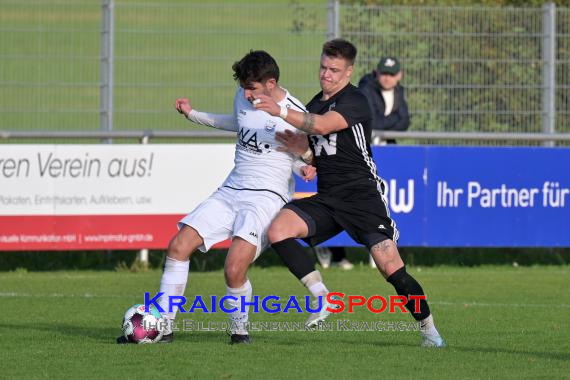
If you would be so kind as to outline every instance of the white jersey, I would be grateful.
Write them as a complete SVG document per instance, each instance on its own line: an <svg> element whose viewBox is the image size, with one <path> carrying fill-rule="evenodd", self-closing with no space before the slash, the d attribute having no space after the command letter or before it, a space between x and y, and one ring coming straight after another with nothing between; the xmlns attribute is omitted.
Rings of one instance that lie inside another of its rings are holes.
<svg viewBox="0 0 570 380"><path fill-rule="evenodd" d="M272 116L264 111L258 110L244 97L244 90L239 86L234 99L234 114L237 131L237 138L234 162L235 166L221 186L229 188L243 190L266 191L276 194L286 203L291 199L294 191L294 179L292 173L294 159L291 154L277 151L276 147L280 145L275 139L275 132L282 132L287 129L296 132L297 130L278 116ZM306 112L305 108L300 101L293 97L287 90L284 99L278 103L294 110Z"/></svg>

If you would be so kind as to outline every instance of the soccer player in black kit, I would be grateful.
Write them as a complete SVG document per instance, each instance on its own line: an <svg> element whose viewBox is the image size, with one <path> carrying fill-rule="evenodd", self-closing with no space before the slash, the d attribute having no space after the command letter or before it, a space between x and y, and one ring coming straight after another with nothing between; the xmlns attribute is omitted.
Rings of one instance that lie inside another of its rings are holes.
<svg viewBox="0 0 570 380"><path fill-rule="evenodd" d="M273 247L293 274L315 295L328 293L312 259L295 239L301 238L311 245L317 245L345 230L358 243L367 246L380 272L394 287L397 293L406 297L425 294L419 283L407 272L396 246L399 234L394 221L390 218L384 181L378 176L370 148L372 115L366 98L350 81L357 50L349 41L336 39L324 43L321 58L319 76L322 90L307 105L308 114L281 107L268 97L260 96L255 106L275 116L279 116L295 127L309 135L309 142L318 175L317 194L311 197L295 200L285 205L269 227L268 235ZM422 347L445 347L445 342L435 327L427 301L421 300L417 311L414 299L405 304L411 314L421 325ZM320 320L327 318L325 313Z"/></svg>

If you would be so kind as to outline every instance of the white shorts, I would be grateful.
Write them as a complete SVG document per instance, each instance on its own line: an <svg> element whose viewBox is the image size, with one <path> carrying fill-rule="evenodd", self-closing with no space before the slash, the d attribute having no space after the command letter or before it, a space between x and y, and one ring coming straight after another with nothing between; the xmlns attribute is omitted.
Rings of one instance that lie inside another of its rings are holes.
<svg viewBox="0 0 570 380"><path fill-rule="evenodd" d="M267 231L271 222L284 205L283 200L278 195L265 191L237 190L221 187L191 212L178 222L179 229L186 225L195 229L203 239L204 244L198 248L203 252L207 252L214 244L237 236L257 247L256 254L254 260L258 258L260 254L268 245Z"/></svg>

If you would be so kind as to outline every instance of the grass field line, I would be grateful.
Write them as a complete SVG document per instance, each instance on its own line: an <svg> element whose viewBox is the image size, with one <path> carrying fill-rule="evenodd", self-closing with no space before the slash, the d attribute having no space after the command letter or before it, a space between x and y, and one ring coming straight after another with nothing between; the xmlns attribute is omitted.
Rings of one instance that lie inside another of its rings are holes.
<svg viewBox="0 0 570 380"><path fill-rule="evenodd" d="M29 293L7 292L0 292L0 297L9 298L27 298L31 297L36 298L125 298L125 295L118 295L114 294L100 295L88 293L80 294L74 294L52 293L43 294L41 293Z"/></svg>
<svg viewBox="0 0 570 380"><path fill-rule="evenodd" d="M98 274L85 275L63 274L58 274L56 275L41 275L41 278L46 279L55 279L59 280L64 279L97 279L103 277L102 275ZM0 280L11 280L18 277L24 277L29 275L29 273L20 274L16 273L16 274L11 273L8 275L0 275Z"/></svg>
<svg viewBox="0 0 570 380"><path fill-rule="evenodd" d="M458 302L436 301L428 301L430 305L454 306L477 307L512 307L535 308L570 308L570 304L546 304L510 303L492 303L470 302Z"/></svg>
<svg viewBox="0 0 570 380"><path fill-rule="evenodd" d="M541 308L558 308L563 309L570 308L570 304L540 304L518 303L487 303L467 301L450 302L448 301L429 301L429 303L434 305L451 306L478 307L508 307ZM48 293L30 293L8 292L0 292L0 297L7 298L126 298L126 295L114 294L110 294L100 295L88 293L80 294Z"/></svg>

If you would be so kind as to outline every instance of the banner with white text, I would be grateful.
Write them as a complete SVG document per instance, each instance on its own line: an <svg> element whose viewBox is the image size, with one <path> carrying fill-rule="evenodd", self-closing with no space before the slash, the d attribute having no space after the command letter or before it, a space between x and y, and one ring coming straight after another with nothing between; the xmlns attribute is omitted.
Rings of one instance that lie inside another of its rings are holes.
<svg viewBox="0 0 570 380"><path fill-rule="evenodd" d="M460 147L421 147L383 146L373 148L374 159L380 176L387 182L387 198L392 216L400 232L399 245L409 246L459 247L570 247L570 149L564 148ZM350 246L355 243L344 233L325 243L329 245ZM297 191L307 195L316 190L316 184L297 181Z"/></svg>

